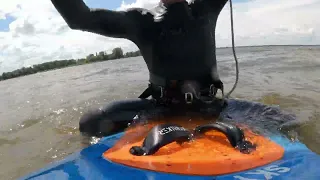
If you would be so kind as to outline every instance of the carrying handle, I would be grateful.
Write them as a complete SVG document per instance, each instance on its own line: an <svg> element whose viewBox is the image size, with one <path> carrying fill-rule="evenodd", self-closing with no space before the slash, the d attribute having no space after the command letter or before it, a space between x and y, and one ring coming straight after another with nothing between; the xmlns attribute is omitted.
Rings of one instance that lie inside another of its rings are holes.
<svg viewBox="0 0 320 180"><path fill-rule="evenodd" d="M149 132L142 145L143 146L134 146L130 149L130 153L133 155L139 156L148 155L152 155L156 153L159 149L173 142L177 142L177 143L181 144L188 141L192 139L192 133L183 127L175 124L164 124L162 125L158 125L152 128L150 132Z"/></svg>
<svg viewBox="0 0 320 180"><path fill-rule="evenodd" d="M256 145L255 145L250 142L245 140L245 138L243 130L236 126L220 122L215 122L217 123L208 124L199 126L194 129L195 133L195 135L200 134L198 133L203 134L208 131L215 130L220 132L224 134L228 139L230 143L233 147L238 149L243 153L249 153L256 148Z"/></svg>

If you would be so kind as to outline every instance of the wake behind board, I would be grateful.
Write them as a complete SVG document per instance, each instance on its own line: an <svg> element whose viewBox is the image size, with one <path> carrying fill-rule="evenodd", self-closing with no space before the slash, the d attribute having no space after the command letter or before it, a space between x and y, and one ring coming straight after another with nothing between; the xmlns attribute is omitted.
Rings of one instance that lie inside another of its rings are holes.
<svg viewBox="0 0 320 180"><path fill-rule="evenodd" d="M177 118L175 119L154 121L150 123L142 125L135 125L124 132L111 136L103 138L100 142L68 157L64 160L56 163L46 168L22 178L23 179L111 179L119 180L124 179L190 179L194 180L203 179L237 179L244 180L267 179L320 179L320 174L319 170L320 162L320 156L312 152L304 145L298 142L292 142L283 136L277 135L267 137L254 133L244 126L240 125L235 126L221 123L210 123L200 119L189 121L183 118ZM240 137L243 131L244 138ZM194 132L190 137L190 132ZM241 132L237 130L241 128Z"/></svg>

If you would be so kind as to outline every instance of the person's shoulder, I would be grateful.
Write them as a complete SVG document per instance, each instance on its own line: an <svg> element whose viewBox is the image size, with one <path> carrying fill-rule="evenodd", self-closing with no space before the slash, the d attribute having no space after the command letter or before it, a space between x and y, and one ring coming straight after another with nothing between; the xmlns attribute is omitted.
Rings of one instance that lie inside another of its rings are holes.
<svg viewBox="0 0 320 180"><path fill-rule="evenodd" d="M136 8L129 8L125 10L129 16L131 16L137 18L142 18L153 19L155 15L153 12L147 9L143 8L139 8L135 7Z"/></svg>
<svg viewBox="0 0 320 180"><path fill-rule="evenodd" d="M207 1L203 0L194 0L190 1L188 5L189 5L190 8L194 11L202 11L207 8Z"/></svg>
<svg viewBox="0 0 320 180"><path fill-rule="evenodd" d="M228 0L191 0L191 2L189 4L190 7L201 8L199 7L203 8L212 7L220 8L220 7L225 5L226 4Z"/></svg>
<svg viewBox="0 0 320 180"><path fill-rule="evenodd" d="M147 9L143 8L128 8L130 9L126 9L126 13L129 18L134 22L136 27L137 27L138 32L134 35L140 37L137 39L144 39L148 38L148 32L153 30L150 29L153 29L155 24L154 17L155 19L155 13Z"/></svg>
<svg viewBox="0 0 320 180"><path fill-rule="evenodd" d="M205 0L192 0L188 3L189 5L189 6L202 4L208 2Z"/></svg>
<svg viewBox="0 0 320 180"><path fill-rule="evenodd" d="M221 10L224 6L226 4L227 0L192 0L189 4L189 6L194 14L200 15L213 14L211 13L218 15Z"/></svg>

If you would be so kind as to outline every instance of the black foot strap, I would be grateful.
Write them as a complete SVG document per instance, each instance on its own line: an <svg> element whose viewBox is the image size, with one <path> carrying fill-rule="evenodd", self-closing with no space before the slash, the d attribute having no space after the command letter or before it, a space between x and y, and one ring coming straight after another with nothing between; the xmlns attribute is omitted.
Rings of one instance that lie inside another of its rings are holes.
<svg viewBox="0 0 320 180"><path fill-rule="evenodd" d="M180 144L189 141L193 138L193 134L189 131L183 127L175 124L164 124L162 125L158 125L153 128L148 134L143 143L142 146L134 146L130 149L130 153L137 156L148 155L152 155L156 153L160 148L173 142L176 142ZM236 126L220 122L216 122L211 124L203 125L196 127L194 131L194 135L203 134L208 131L215 130L223 133L228 139L230 143L234 148L239 149L240 152L247 154L253 150L257 147L250 142L245 140L244 134L242 130Z"/></svg>
<svg viewBox="0 0 320 180"><path fill-rule="evenodd" d="M184 142L188 141L192 139L192 133L183 127L175 124L165 124L161 125L158 125L153 128L148 134L146 138L144 140L142 147L138 146L135 146L130 149L130 153L137 156L147 155L151 155L155 153L162 147L175 141L180 144Z"/></svg>
<svg viewBox="0 0 320 180"><path fill-rule="evenodd" d="M243 132L239 127L232 125L220 122L217 122L215 123L204 125L199 126L195 128L195 135L200 133L203 134L208 131L213 130L215 130L223 133L228 139L230 143L233 147L238 149L243 153L249 153L257 147L250 142L245 140L245 137Z"/></svg>

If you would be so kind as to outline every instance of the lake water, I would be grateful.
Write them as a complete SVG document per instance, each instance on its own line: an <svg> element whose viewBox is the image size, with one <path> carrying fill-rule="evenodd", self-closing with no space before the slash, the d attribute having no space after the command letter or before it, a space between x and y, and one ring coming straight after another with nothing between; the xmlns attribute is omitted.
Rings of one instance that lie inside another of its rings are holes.
<svg viewBox="0 0 320 180"><path fill-rule="evenodd" d="M96 63L45 72L0 82L0 123L0 179L13 179L40 168L49 163L60 159L84 147L83 140L78 131L78 122L81 115L90 109L99 108L113 101L129 98L136 98L147 87L148 73L145 63L141 57ZM240 73L239 85L231 97L270 104L278 105L283 111L294 114L300 123L290 129L290 134L306 144L314 151L320 154L320 46L266 46L264 47L245 47L237 48L237 54L239 59ZM232 52L230 48L216 50L220 75L228 92L235 81L235 65Z"/></svg>

